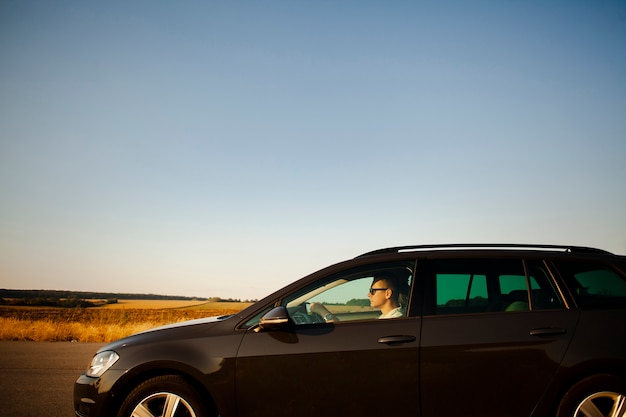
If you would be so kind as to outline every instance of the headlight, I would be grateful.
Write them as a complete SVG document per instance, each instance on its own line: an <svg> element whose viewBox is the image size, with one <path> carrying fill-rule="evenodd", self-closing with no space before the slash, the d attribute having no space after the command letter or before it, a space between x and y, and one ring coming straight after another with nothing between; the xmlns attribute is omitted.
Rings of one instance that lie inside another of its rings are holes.
<svg viewBox="0 0 626 417"><path fill-rule="evenodd" d="M95 355L91 362L90 366L86 373L87 376L92 377L99 377L115 363L119 359L119 355L113 351L105 351L99 353Z"/></svg>

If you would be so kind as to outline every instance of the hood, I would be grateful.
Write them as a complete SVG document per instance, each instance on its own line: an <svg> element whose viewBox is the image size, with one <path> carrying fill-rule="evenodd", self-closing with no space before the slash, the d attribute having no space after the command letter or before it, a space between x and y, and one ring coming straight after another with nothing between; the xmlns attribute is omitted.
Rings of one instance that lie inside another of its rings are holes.
<svg viewBox="0 0 626 417"><path fill-rule="evenodd" d="M170 324L153 328L140 332L134 334L112 342L100 348L98 352L109 350L113 350L117 351L127 347L141 345L164 337L162 332L176 332L179 337L183 334L191 334L198 331L198 326L202 326L202 332L204 332L218 323L226 320L234 315L225 315L223 316L208 317Z"/></svg>
<svg viewBox="0 0 626 417"><path fill-rule="evenodd" d="M183 327L194 325L206 324L210 323L214 323L222 321L232 317L232 315L225 315L221 316L208 317L180 322L179 322L161 326L153 328L137 333L137 335L158 331Z"/></svg>

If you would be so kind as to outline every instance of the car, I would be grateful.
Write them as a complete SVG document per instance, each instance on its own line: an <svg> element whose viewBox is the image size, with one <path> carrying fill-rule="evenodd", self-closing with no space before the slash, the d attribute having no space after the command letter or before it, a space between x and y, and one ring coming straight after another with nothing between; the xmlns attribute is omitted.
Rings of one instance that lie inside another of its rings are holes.
<svg viewBox="0 0 626 417"><path fill-rule="evenodd" d="M529 417L626 416L626 257L594 248L567 245L453 244L404 246L377 250L317 271L277 291L236 314L169 325L126 337L102 347L74 386L74 408L77 417L131 416L202 417L358 416L362 417L433 416Z"/></svg>

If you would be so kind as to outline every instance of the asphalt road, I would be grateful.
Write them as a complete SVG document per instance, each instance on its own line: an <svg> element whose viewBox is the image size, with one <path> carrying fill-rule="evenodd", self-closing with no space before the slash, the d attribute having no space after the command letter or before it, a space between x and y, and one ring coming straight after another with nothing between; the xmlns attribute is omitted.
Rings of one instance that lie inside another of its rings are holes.
<svg viewBox="0 0 626 417"><path fill-rule="evenodd" d="M43 342L20 342L0 341L0 416L31 417L74 417L72 395L74 382L87 367L93 355L102 344L97 343Z"/></svg>

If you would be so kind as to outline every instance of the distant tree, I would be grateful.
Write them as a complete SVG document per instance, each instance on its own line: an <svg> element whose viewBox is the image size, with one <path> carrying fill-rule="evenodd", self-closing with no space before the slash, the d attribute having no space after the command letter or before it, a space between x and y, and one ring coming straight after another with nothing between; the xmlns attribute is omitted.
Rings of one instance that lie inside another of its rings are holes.
<svg viewBox="0 0 626 417"><path fill-rule="evenodd" d="M60 307L69 308L83 308L92 307L95 305L94 303L80 298L74 297L70 297L65 299L59 300L59 302L58 303Z"/></svg>
<svg viewBox="0 0 626 417"><path fill-rule="evenodd" d="M358 306L365 307L370 305L369 299L351 299L345 304L347 305L354 306Z"/></svg>

